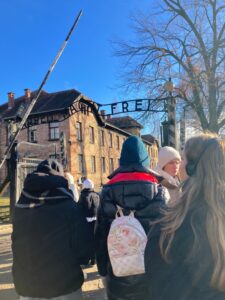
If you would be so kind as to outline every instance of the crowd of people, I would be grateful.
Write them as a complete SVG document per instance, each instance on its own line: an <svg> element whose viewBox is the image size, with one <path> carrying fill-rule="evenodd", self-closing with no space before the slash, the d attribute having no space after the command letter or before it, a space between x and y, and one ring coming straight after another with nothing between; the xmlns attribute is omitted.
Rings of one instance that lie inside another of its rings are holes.
<svg viewBox="0 0 225 300"><path fill-rule="evenodd" d="M97 263L98 271L105 283L108 300L220 300L225 299L225 140L213 133L205 133L188 139L182 153L171 147L163 147L159 150L158 163L154 170L150 169L150 158L141 139L136 136L131 136L123 143L119 167L108 176L109 180L102 188L100 193L94 192L94 183L87 177L83 182L82 190L79 195L71 175L55 159L48 159L39 164L36 170L26 177L23 190L14 210L13 219L12 247L13 253L13 276L16 290L22 300L78 300L82 299L82 286L84 279L82 265L92 265ZM126 273L117 274L118 266ZM144 268L137 268L139 263Z"/></svg>

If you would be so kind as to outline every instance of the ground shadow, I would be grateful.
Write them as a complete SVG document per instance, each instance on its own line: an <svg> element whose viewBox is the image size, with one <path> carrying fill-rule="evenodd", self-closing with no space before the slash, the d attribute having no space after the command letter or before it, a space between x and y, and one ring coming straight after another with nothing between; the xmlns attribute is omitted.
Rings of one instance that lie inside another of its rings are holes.
<svg viewBox="0 0 225 300"><path fill-rule="evenodd" d="M11 268L12 264L12 256L11 251L7 251L5 252L1 252L0 255L0 299L5 300L14 300L19 299L19 296L16 294L13 283L12 278Z"/></svg>

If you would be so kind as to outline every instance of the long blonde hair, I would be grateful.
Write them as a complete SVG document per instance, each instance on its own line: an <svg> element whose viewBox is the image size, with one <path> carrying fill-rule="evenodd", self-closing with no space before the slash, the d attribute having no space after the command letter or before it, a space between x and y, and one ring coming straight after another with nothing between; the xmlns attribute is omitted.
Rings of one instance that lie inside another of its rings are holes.
<svg viewBox="0 0 225 300"><path fill-rule="evenodd" d="M221 291L225 291L225 140L220 139L217 135L210 133L206 133L190 138L186 143L184 152L187 160L187 164L191 164L194 170L193 175L188 178L184 184L182 195L172 206L169 210L163 212L163 217L160 221L162 225L162 230L160 238L160 247L162 255L166 261L169 259L169 254L176 232L180 227L192 207L201 200L206 205L206 211L205 230L212 254L213 258L213 267L211 279L211 286ZM201 239L192 224L195 241Z"/></svg>

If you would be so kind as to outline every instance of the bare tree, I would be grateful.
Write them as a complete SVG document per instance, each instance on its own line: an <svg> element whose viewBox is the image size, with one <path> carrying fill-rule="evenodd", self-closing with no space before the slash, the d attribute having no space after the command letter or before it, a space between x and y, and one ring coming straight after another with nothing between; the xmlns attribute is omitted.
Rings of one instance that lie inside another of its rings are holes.
<svg viewBox="0 0 225 300"><path fill-rule="evenodd" d="M129 86L144 87L149 91L151 89L151 96L160 97L164 92L162 88L163 84L171 76L176 85L176 92L183 101L191 107L193 111L197 116L203 130L209 130L217 132L225 125L225 114L224 110L225 102L225 4L224 0L159 0L158 7L154 9L154 14L148 15L140 12L133 17L133 28L136 33L136 38L132 41L117 41L116 55L126 58L126 82Z"/></svg>

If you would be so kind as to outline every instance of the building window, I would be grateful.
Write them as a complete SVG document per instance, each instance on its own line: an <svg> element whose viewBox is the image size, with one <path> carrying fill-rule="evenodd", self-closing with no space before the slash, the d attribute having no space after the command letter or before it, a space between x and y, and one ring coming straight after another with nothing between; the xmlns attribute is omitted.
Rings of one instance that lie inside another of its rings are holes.
<svg viewBox="0 0 225 300"><path fill-rule="evenodd" d="M120 149L120 140L118 134L116 137L116 149Z"/></svg>
<svg viewBox="0 0 225 300"><path fill-rule="evenodd" d="M50 122L49 125L49 139L52 140L58 140L59 138L59 122Z"/></svg>
<svg viewBox="0 0 225 300"><path fill-rule="evenodd" d="M84 173L84 158L82 154L78 154L78 159L79 173Z"/></svg>
<svg viewBox="0 0 225 300"><path fill-rule="evenodd" d="M101 157L101 172L104 173L106 172L106 168L105 157Z"/></svg>
<svg viewBox="0 0 225 300"><path fill-rule="evenodd" d="M78 141L82 141L82 126L81 122L76 122L76 133L77 139Z"/></svg>
<svg viewBox="0 0 225 300"><path fill-rule="evenodd" d="M91 126L89 126L89 130L90 142L92 144L94 144L94 128Z"/></svg>
<svg viewBox="0 0 225 300"><path fill-rule="evenodd" d="M118 159L118 168L120 165L120 159Z"/></svg>
<svg viewBox="0 0 225 300"><path fill-rule="evenodd" d="M109 170L111 174L114 170L114 165L113 158L110 158L109 165Z"/></svg>
<svg viewBox="0 0 225 300"><path fill-rule="evenodd" d="M91 171L92 173L96 173L96 160L95 156L91 156Z"/></svg>
<svg viewBox="0 0 225 300"><path fill-rule="evenodd" d="M100 130L100 146L104 146L105 144L105 139L104 130Z"/></svg>
<svg viewBox="0 0 225 300"><path fill-rule="evenodd" d="M113 133L109 132L109 147L112 148L113 144L112 138L112 134Z"/></svg>
<svg viewBox="0 0 225 300"><path fill-rule="evenodd" d="M28 142L34 143L37 142L37 126L32 126L28 128Z"/></svg>

